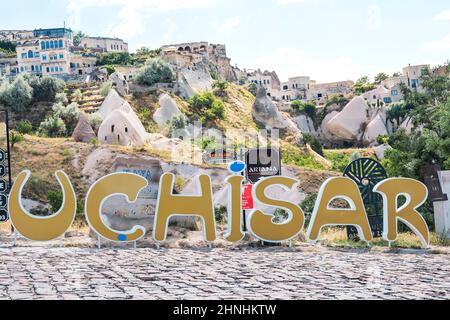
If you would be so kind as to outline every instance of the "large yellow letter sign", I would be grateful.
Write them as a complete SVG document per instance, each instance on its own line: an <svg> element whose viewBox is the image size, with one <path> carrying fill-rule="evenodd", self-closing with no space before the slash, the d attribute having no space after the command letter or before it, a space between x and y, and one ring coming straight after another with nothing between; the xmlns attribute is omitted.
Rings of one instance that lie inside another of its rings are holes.
<svg viewBox="0 0 450 320"><path fill-rule="evenodd" d="M101 211L103 203L109 198L116 195L122 195L126 196L129 203L135 202L140 191L149 185L146 179L138 175L130 173L115 173L104 177L99 180L91 186L86 197L85 210L85 215L89 225L98 235L108 240L115 242L132 242L141 239L145 234L146 229L142 226L134 226L130 231L124 232L119 232L110 228L102 222Z"/></svg>
<svg viewBox="0 0 450 320"><path fill-rule="evenodd" d="M273 222L274 215L270 214L266 214L259 210L253 210L249 216L249 229L252 234L259 239L268 242L280 242L290 240L296 237L301 231L304 225L304 214L300 207L290 202L272 199L266 196L265 191L272 186L278 185L287 191L290 191L298 182L297 180L286 177L270 177L261 180L254 186L253 195L256 200L263 204L288 210L289 216L288 220L283 223L278 224Z"/></svg>
<svg viewBox="0 0 450 320"><path fill-rule="evenodd" d="M237 176L231 176L226 179L226 183L229 185L228 200L228 231L225 237L226 240L232 242L237 242L243 239L245 235L242 230L242 222L243 218L242 213L242 183L245 177L235 175Z"/></svg>
<svg viewBox="0 0 450 320"><path fill-rule="evenodd" d="M318 240L321 229L325 226L352 226L356 227L360 238L365 241L372 241L373 237L372 233L359 189L354 181L345 177L336 177L329 179L321 186L318 197L307 232L307 240L314 242ZM342 199L348 202L350 209L343 209L331 208L330 203L338 199Z"/></svg>
<svg viewBox="0 0 450 320"><path fill-rule="evenodd" d="M30 177L31 173L28 169L19 174L11 190L9 198L9 210L11 222L19 234L30 240L37 241L48 241L56 239L64 235L72 224L76 215L76 196L71 183L67 175L62 171L58 171L54 174L62 188L63 198L62 206L58 212L48 217L42 217L34 216L27 212L24 208L21 201L21 196L23 189Z"/></svg>
<svg viewBox="0 0 450 320"><path fill-rule="evenodd" d="M375 186L374 191L382 195L384 200L384 225L383 238L387 241L392 242L397 240L398 232L398 220L404 222L419 238L423 247L428 247L430 241L429 230L425 220L417 210L425 202L428 197L428 188L422 183L413 179L403 178L393 178L382 181ZM400 196L406 197L406 202L400 209L398 202Z"/></svg>
<svg viewBox="0 0 450 320"><path fill-rule="evenodd" d="M170 218L177 215L188 216L198 216L202 218L204 223L203 230L203 234L205 241L213 242L216 238L216 227L212 194L211 182L210 177L206 175L202 175L196 178L196 181L199 195L195 196L173 195L175 176L171 173L166 173L161 178L156 213L154 221L153 236L155 241L160 242L166 240L167 230Z"/></svg>

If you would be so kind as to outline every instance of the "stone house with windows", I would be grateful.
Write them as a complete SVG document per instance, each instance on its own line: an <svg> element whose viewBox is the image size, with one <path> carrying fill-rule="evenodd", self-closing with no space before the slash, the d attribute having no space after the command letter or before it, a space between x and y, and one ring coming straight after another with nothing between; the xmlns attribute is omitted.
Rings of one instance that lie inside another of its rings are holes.
<svg viewBox="0 0 450 320"><path fill-rule="evenodd" d="M403 95L401 91L401 86L402 84L411 90L420 92L424 91L421 85L421 77L430 69L430 65L419 65L413 66L409 65L403 69L402 74L387 79L381 82L381 84L375 89L365 93L362 96L370 106L389 105L403 100Z"/></svg>
<svg viewBox="0 0 450 320"><path fill-rule="evenodd" d="M72 44L72 30L64 28L57 28L55 29L40 29L34 31L34 38L26 41L18 45L16 49L18 64L18 73L29 73L41 75L52 75L56 76L70 73L70 47Z"/></svg>
<svg viewBox="0 0 450 320"><path fill-rule="evenodd" d="M128 52L128 44L123 40L118 38L98 37L85 37L81 39L79 46L85 49L101 50L101 52Z"/></svg>

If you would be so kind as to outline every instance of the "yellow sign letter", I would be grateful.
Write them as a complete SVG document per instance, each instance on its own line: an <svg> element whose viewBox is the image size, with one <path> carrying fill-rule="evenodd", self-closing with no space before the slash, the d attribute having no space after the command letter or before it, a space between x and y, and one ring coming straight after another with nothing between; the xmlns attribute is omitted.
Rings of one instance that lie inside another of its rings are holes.
<svg viewBox="0 0 450 320"><path fill-rule="evenodd" d="M225 240L232 242L238 242L244 238L244 234L242 230L242 183L245 177L241 176L231 176L226 179L226 183L229 185L228 200L228 232L225 236Z"/></svg>
<svg viewBox="0 0 450 320"><path fill-rule="evenodd" d="M387 241L392 242L397 240L398 232L398 220L402 221L418 236L423 247L428 247L430 240L429 229L424 219L417 210L425 202L428 197L428 190L424 184L416 180L405 178L393 178L382 181L374 187L374 191L382 195L384 200L384 225L383 238ZM400 196L406 197L406 203L399 208L398 200Z"/></svg>
<svg viewBox="0 0 450 320"><path fill-rule="evenodd" d="M203 234L205 241L213 242L216 238L216 228L214 210L210 177L206 175L202 175L196 178L199 196L195 196L173 195L175 176L171 173L167 173L161 176L157 208L154 221L153 236L155 241L160 242L166 239L168 225L171 217L176 215L193 216L198 216L202 218L204 223Z"/></svg>
<svg viewBox="0 0 450 320"><path fill-rule="evenodd" d="M320 189L317 201L312 215L310 224L308 228L307 235L308 240L314 242L318 240L321 229L325 226L353 226L357 228L360 239L367 241L372 241L373 237L367 215L359 189L354 181L345 177L335 177L327 180ZM347 201L351 209L340 209L331 207L330 204L336 199L341 199Z"/></svg>
<svg viewBox="0 0 450 320"><path fill-rule="evenodd" d="M132 242L141 239L145 234L145 228L142 226L134 226L131 231L123 232L119 232L104 224L101 215L102 204L109 198L116 195L122 195L126 196L129 203L135 202L140 191L149 184L146 179L138 175L130 173L115 173L104 177L99 180L90 188L86 197L85 210L85 215L89 225L98 235L108 240L116 242Z"/></svg>
<svg viewBox="0 0 450 320"><path fill-rule="evenodd" d="M253 194L255 200L261 203L274 207L283 208L288 210L289 214L288 220L280 224L273 222L274 216L255 209L249 216L249 229L252 234L259 239L268 242L280 242L290 240L296 237L301 231L304 225L304 214L300 207L290 202L272 199L266 196L265 192L269 187L277 185L281 186L284 190L289 191L299 182L294 179L283 177L271 177L260 180L254 187Z"/></svg>
<svg viewBox="0 0 450 320"><path fill-rule="evenodd" d="M42 217L34 216L27 212L22 205L21 198L22 191L32 172L25 170L18 175L10 193L9 200L9 211L12 224L19 234L30 240L37 241L48 241L56 239L64 235L72 224L76 215L76 196L71 183L67 175L61 171L57 171L55 175L59 183L62 188L63 198L62 206L58 212L48 217Z"/></svg>

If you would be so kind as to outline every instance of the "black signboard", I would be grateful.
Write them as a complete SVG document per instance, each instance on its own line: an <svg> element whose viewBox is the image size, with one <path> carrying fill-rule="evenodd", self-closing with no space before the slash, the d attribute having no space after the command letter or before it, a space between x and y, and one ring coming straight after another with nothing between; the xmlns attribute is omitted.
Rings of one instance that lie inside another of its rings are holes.
<svg viewBox="0 0 450 320"><path fill-rule="evenodd" d="M246 169L246 176L248 180L252 183L257 183L261 179L266 177L277 176L281 176L281 155L279 150L275 149L265 148L259 149L252 149L248 151L245 155Z"/></svg>
<svg viewBox="0 0 450 320"><path fill-rule="evenodd" d="M8 220L8 211L7 207L8 201L8 196L10 191L11 185L11 167L10 150L9 131L9 127L8 112L0 109L0 222L4 222Z"/></svg>
<svg viewBox="0 0 450 320"><path fill-rule="evenodd" d="M448 200L448 195L443 193L443 192L439 178L438 172L441 171L441 167L438 165L426 165L421 168L421 174L424 179L424 182L428 189L429 193L429 198L428 198L430 202L439 202Z"/></svg>

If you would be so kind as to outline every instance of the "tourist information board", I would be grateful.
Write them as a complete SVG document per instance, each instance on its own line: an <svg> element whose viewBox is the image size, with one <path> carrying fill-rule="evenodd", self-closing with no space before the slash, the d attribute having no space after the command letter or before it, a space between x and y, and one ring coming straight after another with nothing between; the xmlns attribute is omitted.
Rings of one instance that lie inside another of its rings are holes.
<svg viewBox="0 0 450 320"><path fill-rule="evenodd" d="M8 220L8 197L11 186L11 167L10 152L9 129L9 125L8 112L5 110L0 110L0 222L4 222Z"/></svg>

